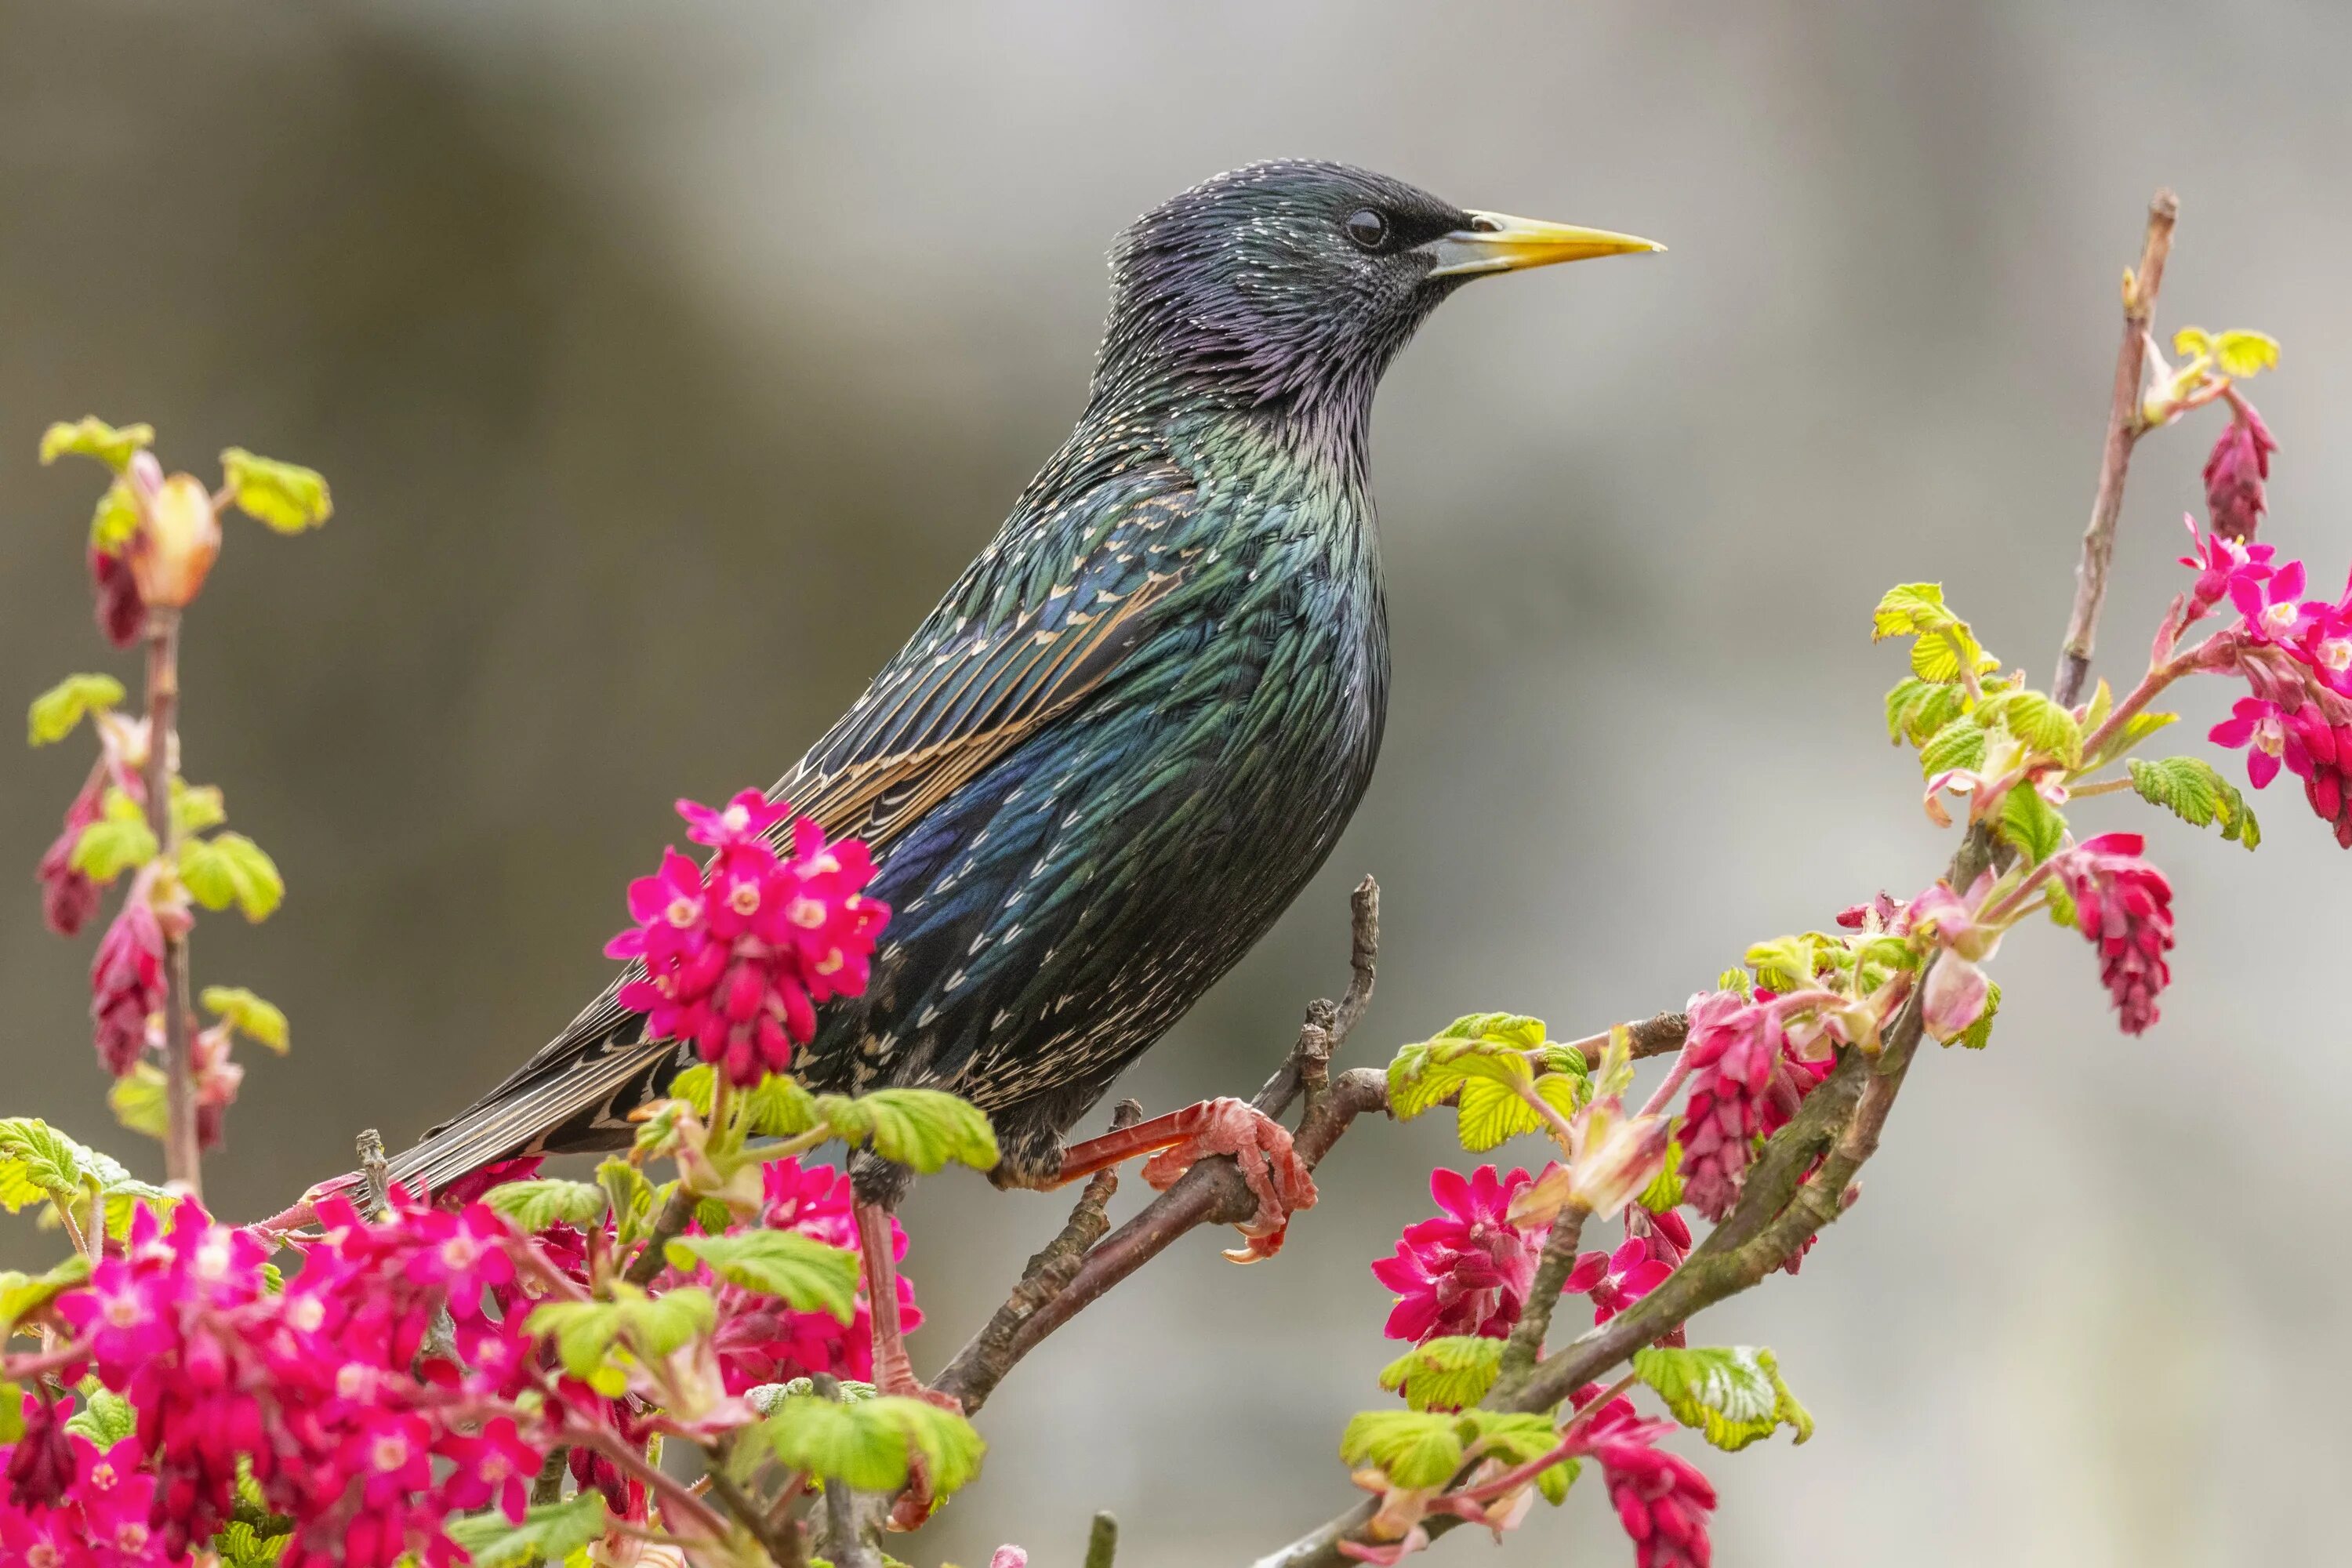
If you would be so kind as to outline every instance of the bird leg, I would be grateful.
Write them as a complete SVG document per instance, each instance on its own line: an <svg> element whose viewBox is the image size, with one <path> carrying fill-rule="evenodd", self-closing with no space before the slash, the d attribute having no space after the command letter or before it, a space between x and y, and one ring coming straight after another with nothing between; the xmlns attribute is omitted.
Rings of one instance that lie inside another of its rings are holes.
<svg viewBox="0 0 2352 1568"><path fill-rule="evenodd" d="M1228 1097L1205 1101L1068 1146L1050 1186L1058 1186L1082 1180L1142 1153L1150 1155L1140 1173L1155 1190L1166 1191L1200 1159L1219 1155L1234 1157L1259 1204L1258 1214L1239 1227L1249 1244L1224 1253L1236 1263L1251 1263L1274 1256L1282 1247L1290 1215L1315 1205L1318 1194L1308 1168L1296 1154L1290 1131L1246 1101Z"/></svg>
<svg viewBox="0 0 2352 1568"><path fill-rule="evenodd" d="M860 1202L854 1206L873 1331L873 1379L879 1393L915 1398L961 1414L960 1400L925 1386L917 1379L903 1340L889 1210L880 1205ZM891 1529L904 1531L918 1528L931 1513L935 1503L919 1457L910 1456L908 1487L894 1506L888 1521Z"/></svg>

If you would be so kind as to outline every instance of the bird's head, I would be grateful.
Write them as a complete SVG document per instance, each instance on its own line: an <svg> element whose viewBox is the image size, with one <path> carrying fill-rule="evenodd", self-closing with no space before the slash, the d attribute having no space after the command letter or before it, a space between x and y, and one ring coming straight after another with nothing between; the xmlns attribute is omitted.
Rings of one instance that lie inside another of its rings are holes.
<svg viewBox="0 0 2352 1568"><path fill-rule="evenodd" d="M1169 392L1252 406L1280 405L1359 430L1380 374L1433 307L1465 281L1492 273L1664 247L1631 236L1465 209L1392 178L1334 163L1283 161L1253 164L1210 179L1148 213L1122 235L1113 253L1113 300L1096 384L1097 404Z"/></svg>

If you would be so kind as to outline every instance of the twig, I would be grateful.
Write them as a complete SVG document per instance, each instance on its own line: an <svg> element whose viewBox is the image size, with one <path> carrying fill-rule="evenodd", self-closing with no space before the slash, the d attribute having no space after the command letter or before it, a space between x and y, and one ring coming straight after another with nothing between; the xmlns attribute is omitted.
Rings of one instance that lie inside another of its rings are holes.
<svg viewBox="0 0 2352 1568"><path fill-rule="evenodd" d="M1561 1211L1553 1223L1519 1321L1513 1327L1502 1352L1495 1389L1499 1394L1508 1394L1531 1373L1543 1346L1564 1285L1578 1258L1582 1228L1590 1211L1572 1204Z"/></svg>
<svg viewBox="0 0 2352 1568"><path fill-rule="evenodd" d="M778 1568L802 1568L805 1562L797 1524L787 1518L780 1526L772 1525L765 1510L726 1473L727 1455L722 1451L705 1472L711 1492L728 1511L752 1534Z"/></svg>
<svg viewBox="0 0 2352 1568"><path fill-rule="evenodd" d="M879 1568L878 1558L871 1542L866 1539L860 1519L863 1496L837 1479L824 1488L824 1500L826 1517L825 1556L835 1568ZM842 1394L837 1381L829 1374L819 1373L813 1378L813 1386L819 1396L838 1402Z"/></svg>
<svg viewBox="0 0 2352 1568"><path fill-rule="evenodd" d="M167 1117L164 1149L167 1179L183 1186L191 1197L201 1198L200 1159L193 1058L194 1014L187 931L168 921L163 923L164 994L163 1005ZM179 686L178 648L182 612L174 607L152 606L146 613L146 702L148 752L143 776L148 820L163 865L173 864L178 841L171 790Z"/></svg>
<svg viewBox="0 0 2352 1568"><path fill-rule="evenodd" d="M533 1483L530 1496L530 1503L535 1507L552 1505L562 1500L563 1480L568 1469L569 1449L567 1446L559 1445L550 1449Z"/></svg>
<svg viewBox="0 0 2352 1568"><path fill-rule="evenodd" d="M371 1128L362 1131L357 1137L356 1146L362 1183L361 1212L371 1220L383 1219L388 1207L390 1181L384 1144L379 1130Z"/></svg>
<svg viewBox="0 0 2352 1568"><path fill-rule="evenodd" d="M1101 1171L1089 1179L1062 1231L1045 1247L1031 1257L1009 1298L940 1373L934 1389L960 1399L968 1414L982 1404L1003 1370L991 1378L983 1375L983 1368L1009 1369L1011 1346L1022 1325L1068 1286L1090 1249L1109 1231L1107 1205L1117 1191L1118 1177L1116 1168ZM1115 1131L1142 1120L1141 1106L1131 1099L1119 1101L1110 1123Z"/></svg>
<svg viewBox="0 0 2352 1568"><path fill-rule="evenodd" d="M1097 1512L1093 1519L1083 1568L1114 1568L1118 1538L1118 1528L1116 1517L1108 1510Z"/></svg>
<svg viewBox="0 0 2352 1568"><path fill-rule="evenodd" d="M695 1216L699 1201L681 1178L666 1202L642 1249L623 1275L628 1283L641 1287L650 1284L665 1266L664 1250L668 1241L681 1236Z"/></svg>
<svg viewBox="0 0 2352 1568"><path fill-rule="evenodd" d="M2088 674L2132 450L2144 427L2140 409L2147 331L2152 321L2179 212L2178 199L2168 188L2158 188L2149 205L2143 251L2137 268L2126 276L2124 293L2124 320L2097 489L2076 573L2076 590L2053 688L2053 698L2062 707L2072 707L2079 700Z"/></svg>

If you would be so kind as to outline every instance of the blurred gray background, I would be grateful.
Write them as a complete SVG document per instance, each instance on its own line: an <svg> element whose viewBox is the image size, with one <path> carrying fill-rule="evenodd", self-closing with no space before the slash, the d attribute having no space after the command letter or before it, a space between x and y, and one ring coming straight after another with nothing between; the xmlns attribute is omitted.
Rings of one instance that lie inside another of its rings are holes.
<svg viewBox="0 0 2352 1568"><path fill-rule="evenodd" d="M2252 389L2283 443L2269 532L2331 589L2352 547L2352 460L2330 441L2352 389L2345 11L2292 5L30 5L0 15L0 684L11 703L108 656L89 626L79 548L94 474L31 461L42 423L89 412L157 424L166 457L202 470L230 442L320 466L335 483L334 522L297 542L238 523L187 637L187 764L278 858L292 894L271 925L205 924L199 978L252 984L292 1015L292 1058L256 1057L212 1190L225 1214L253 1215L347 1164L361 1125L402 1140L488 1086L599 985L624 888L678 831L668 802L769 781L841 710L977 546L1078 410L1104 305L1104 247L1134 213L1218 168L1276 153L1347 157L1477 205L1655 235L1672 255L1484 284L1445 307L1389 380L1375 437L1397 668L1387 759L1352 831L1288 921L1125 1085L1154 1109L1257 1083L1310 997L1342 982L1346 888L1370 869L1387 896L1381 983L1360 1061L1478 1007L1538 1012L1564 1037L1681 1001L1758 937L1815 923L1881 887L1916 891L1947 855L1877 715L1901 656L1867 645L1869 605L1889 582L1939 576L1992 647L2041 675L2053 657L2107 398L2118 279L2159 180L2184 199L2164 323L2264 327L2285 342L2284 367ZM2347 1463L2342 1328L2347 863L2289 789L2270 792L2260 856L2108 801L2077 821L2147 828L2178 886L2180 948L2160 1027L2119 1037L2080 940L2037 927L2001 954L2010 1001L1990 1052L1924 1059L1857 1208L1803 1269L1704 1319L1702 1339L1772 1343L1822 1431L1712 1460L1726 1563L2198 1563L2327 1557ZM988 1475L909 1551L924 1567L1021 1540L1043 1568L1074 1563L1090 1510L1120 1511L1132 1568L1245 1560L1349 1500L1335 1437L1391 1351L1368 1261L1419 1216L1446 1127L1359 1130L1279 1261L1241 1273L1195 1237L1037 1353L987 1411ZM87 950L42 932L28 875L84 763L64 749L0 752L0 982L7 1104L116 1146L83 1022ZM939 1366L1064 1210L945 1176L911 1205L920 1365ZM2210 419L2147 443L2135 469L2102 668L2134 672L2174 572ZM1500 1552L1461 1539L1444 1556L1513 1563L1630 1560L1592 1481ZM2189 692L2185 750L2227 704L2219 687Z"/></svg>

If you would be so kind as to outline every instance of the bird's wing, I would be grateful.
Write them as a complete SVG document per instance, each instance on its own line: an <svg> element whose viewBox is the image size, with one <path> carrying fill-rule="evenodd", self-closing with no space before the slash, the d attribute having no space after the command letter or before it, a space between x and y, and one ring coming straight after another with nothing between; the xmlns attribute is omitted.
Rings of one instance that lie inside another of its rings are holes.
<svg viewBox="0 0 2352 1568"><path fill-rule="evenodd" d="M996 550L975 563L910 643L801 764L769 791L820 822L829 837L861 837L879 854L930 809L995 761L1084 701L1156 624L1152 610L1178 587L1185 574L1171 561L1160 571L1151 551L1105 550L1127 531L1116 525L1096 529L1066 585L1046 579L1022 588L986 570ZM630 1096L649 1068L675 1052L675 1043L643 1039L642 1018L616 1003L624 974L509 1079L391 1163L393 1179L436 1187L494 1160L543 1147L551 1133L622 1130ZM1192 500L1188 493L1150 497L1117 511L1174 514ZM986 612L1010 599L1010 614Z"/></svg>

